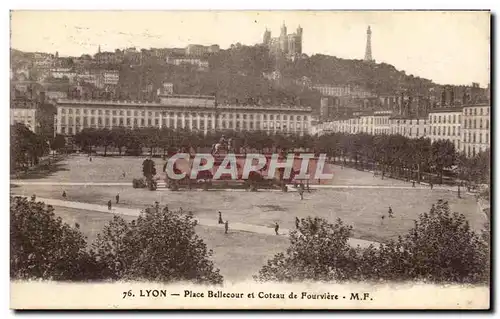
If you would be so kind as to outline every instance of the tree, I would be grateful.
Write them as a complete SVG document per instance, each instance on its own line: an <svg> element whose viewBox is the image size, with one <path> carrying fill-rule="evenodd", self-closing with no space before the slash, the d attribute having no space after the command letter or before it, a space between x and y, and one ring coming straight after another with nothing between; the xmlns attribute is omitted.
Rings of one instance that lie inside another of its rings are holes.
<svg viewBox="0 0 500 319"><path fill-rule="evenodd" d="M148 184L148 187L151 188L151 185L153 181L153 179L156 174L155 162L151 159L145 159L143 162L143 176L145 177Z"/></svg>
<svg viewBox="0 0 500 319"><path fill-rule="evenodd" d="M51 144L51 148L54 150L58 151L58 152L62 150L66 147L66 141L63 135L58 134L52 139Z"/></svg>
<svg viewBox="0 0 500 319"><path fill-rule="evenodd" d="M273 281L286 282L310 280L321 281L329 281L343 278L348 279L352 276L349 274L355 270L350 257L352 250L348 243L348 239L351 235L352 227L345 225L339 218L335 224L329 224L325 219L308 217L307 219L302 219L297 230L292 231L290 235L290 246L285 253L279 253L264 266L254 278L259 281Z"/></svg>
<svg viewBox="0 0 500 319"><path fill-rule="evenodd" d="M83 280L102 279L103 265L96 260L93 252L88 252L85 238L78 229L78 225L72 227L62 221L60 217L56 218L52 207L40 202L29 201L25 198L19 197L11 197L10 212L11 216L10 223L10 275L12 279L77 280Z"/></svg>
<svg viewBox="0 0 500 319"><path fill-rule="evenodd" d="M100 131L90 128L86 128L74 135L74 143L83 149L86 149L89 153L90 155L92 152L92 147L98 145L99 143L99 139L101 134Z"/></svg>
<svg viewBox="0 0 500 319"><path fill-rule="evenodd" d="M106 273L111 275L112 279L121 280L153 281L165 283L179 281L186 281L198 284L222 284L223 278L214 267L213 262L209 259L212 255L212 251L207 250L205 243L194 233L197 222L190 213L184 215L154 206L145 209L137 219L130 222L124 221L121 217L115 216L98 236L93 246L96 251L98 259L108 266Z"/></svg>
<svg viewBox="0 0 500 319"><path fill-rule="evenodd" d="M116 136L109 129L105 128L100 130L99 130L94 133L96 137L95 139L97 144L98 145L104 147L104 156L106 156L108 147L112 145L114 143L114 139Z"/></svg>
<svg viewBox="0 0 500 319"><path fill-rule="evenodd" d="M432 145L432 162L435 166L439 173L440 181L441 185L443 181L443 171L445 168L449 168L455 163L456 159L456 153L455 148L453 143L448 140L436 140Z"/></svg>
<svg viewBox="0 0 500 319"><path fill-rule="evenodd" d="M127 146L127 142L131 137L133 133L133 131L120 126L117 127L113 127L110 133L111 134L111 138L110 138L113 144L117 149L118 147L119 157L120 155L121 157L123 148Z"/></svg>

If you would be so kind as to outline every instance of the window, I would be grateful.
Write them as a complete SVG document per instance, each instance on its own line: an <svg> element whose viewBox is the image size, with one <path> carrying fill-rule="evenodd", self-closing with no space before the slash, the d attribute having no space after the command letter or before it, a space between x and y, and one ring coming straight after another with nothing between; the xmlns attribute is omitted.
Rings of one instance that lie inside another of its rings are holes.
<svg viewBox="0 0 500 319"><path fill-rule="evenodd" d="M148 127L152 126L152 121L149 117L148 122Z"/></svg>
<svg viewBox="0 0 500 319"><path fill-rule="evenodd" d="M446 119L447 117L445 114L443 117L443 123L446 123Z"/></svg>
<svg viewBox="0 0 500 319"><path fill-rule="evenodd" d="M477 108L474 108L474 115L477 116Z"/></svg>
<svg viewBox="0 0 500 319"><path fill-rule="evenodd" d="M489 135L487 132L485 135L485 143L489 143Z"/></svg>
<svg viewBox="0 0 500 319"><path fill-rule="evenodd" d="M479 143L482 143L482 134L479 134Z"/></svg>
<svg viewBox="0 0 500 319"><path fill-rule="evenodd" d="M474 119L473 124L473 128L476 129L476 119Z"/></svg>
<svg viewBox="0 0 500 319"><path fill-rule="evenodd" d="M152 116L152 112L150 110L148 113L149 118L150 117Z"/></svg>
<svg viewBox="0 0 500 319"><path fill-rule="evenodd" d="M115 110L113 110L112 113L113 116L117 115L117 111Z"/></svg>
<svg viewBox="0 0 500 319"><path fill-rule="evenodd" d="M441 123L441 116L438 117L438 122Z"/></svg>
<svg viewBox="0 0 500 319"><path fill-rule="evenodd" d="M482 119L479 119L479 128L482 129L483 127L483 123Z"/></svg>
<svg viewBox="0 0 500 319"><path fill-rule="evenodd" d="M126 113L127 116L130 116L131 115L131 111L129 110L127 110Z"/></svg>
<svg viewBox="0 0 500 319"><path fill-rule="evenodd" d="M474 133L473 136L473 143L476 143L476 133Z"/></svg>
<svg viewBox="0 0 500 319"><path fill-rule="evenodd" d="M124 113L121 109L119 112L120 117L121 116L125 115L124 114Z"/></svg>
<svg viewBox="0 0 500 319"><path fill-rule="evenodd" d="M480 108L480 116L484 115L483 114L483 108Z"/></svg>
<svg viewBox="0 0 500 319"><path fill-rule="evenodd" d="M489 120L486 120L485 123L485 128L488 129L489 129Z"/></svg>
<svg viewBox="0 0 500 319"><path fill-rule="evenodd" d="M456 132L455 126L454 125L452 135L455 136Z"/></svg>

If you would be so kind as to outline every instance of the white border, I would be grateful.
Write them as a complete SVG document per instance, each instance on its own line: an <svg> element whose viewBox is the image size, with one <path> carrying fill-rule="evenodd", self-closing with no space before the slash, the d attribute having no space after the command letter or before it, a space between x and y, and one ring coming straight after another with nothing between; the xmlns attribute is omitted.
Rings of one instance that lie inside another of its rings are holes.
<svg viewBox="0 0 500 319"><path fill-rule="evenodd" d="M262 9L263 10L276 9L343 10L361 10L422 9L442 9L447 10L456 9L490 9L498 14L499 1L490 0L460 1L456 0L452 1L421 0L409 2L397 1L349 1L332 3L328 1L315 0L303 1L289 0L280 3L260 0L255 0L245 3L238 1L224 1L220 0L202 1L185 0L167 4L160 2L145 0L140 1L124 0L107 3L97 0L88 0L84 2L62 1L48 1L25 0L17 2L11 7L7 7L10 3L2 0L1 28L2 43L6 46L2 51L2 85L0 85L6 105L0 108L1 118L7 121L9 114L8 98L9 94L8 84L9 64L9 16L8 9L36 9L40 10L57 9L71 9L98 10L113 9L134 10L177 9L202 10L213 9L236 10ZM4 206L2 228L0 232L4 237L1 247L4 258L1 264L2 288L1 308L3 317L15 316L13 312L8 310L9 306L9 278L8 267L9 243L8 204L9 178L7 174L9 167L9 156L1 156L2 171L2 188L0 192ZM0 126L2 136L7 143L2 143L8 153L9 143L9 124ZM78 314L85 317L100 318L105 314L90 313ZM182 314L168 313L168 317L190 316L193 314ZM497 145L497 130L495 130L495 149ZM347 317L347 314L334 314L336 316ZM497 83L492 91L494 92L499 88ZM495 111L495 124L499 112ZM498 40L496 32L494 32L495 40ZM53 316L52 312L43 316ZM387 314L374 314L382 317ZM264 316L271 316L271 314L260 314ZM408 316L415 316L415 314L404 314ZM60 314L65 317L71 314ZM440 314L430 314L436 317ZM497 217L497 225L500 218ZM34 316L42 316L41 313ZM215 316L221 314L209 314ZM498 277L498 267L496 273Z"/></svg>

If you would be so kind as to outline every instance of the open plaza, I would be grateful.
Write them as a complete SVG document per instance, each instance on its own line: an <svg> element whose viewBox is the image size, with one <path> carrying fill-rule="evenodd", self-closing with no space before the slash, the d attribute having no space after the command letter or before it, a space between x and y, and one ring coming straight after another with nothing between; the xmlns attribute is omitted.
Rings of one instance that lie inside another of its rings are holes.
<svg viewBox="0 0 500 319"><path fill-rule="evenodd" d="M36 194L38 199L54 206L56 214L69 224L77 223L91 243L107 222L111 220L113 214L119 214L128 220L135 218L142 209L156 201L172 210L191 211L199 222L196 231L214 253L213 259L225 279L231 281L250 279L276 253L285 251L288 245L288 232L294 229L295 218L320 217L333 222L338 218L353 226L353 245L365 245L371 242L385 242L407 232L421 213L427 212L432 204L441 199L448 201L452 211L464 214L473 229L479 231L487 219L478 207L474 196L465 192L458 198L456 190L438 186L433 189L424 185L413 187L411 183L375 176L371 173L329 164L329 169L334 175L333 179L318 186L313 185L310 192L305 191L303 201L291 186L289 193L278 190L262 190L251 192L240 189L221 189L204 191L200 189L172 191L161 187L154 191L132 188L132 179L142 177L142 162L147 157L94 157L92 161L85 155L72 155L59 162L52 164L49 170L38 170L20 179L11 180L11 194L29 196ZM216 224L219 210L224 220L229 220L229 233L224 235L224 226ZM160 174L165 160L154 159L157 170ZM380 218L386 214L390 206L395 218ZM281 228L278 236L273 232L276 221ZM112 211L108 211L106 205L110 199L113 203ZM120 203L115 204L115 197L119 193ZM66 191L66 198L61 197Z"/></svg>

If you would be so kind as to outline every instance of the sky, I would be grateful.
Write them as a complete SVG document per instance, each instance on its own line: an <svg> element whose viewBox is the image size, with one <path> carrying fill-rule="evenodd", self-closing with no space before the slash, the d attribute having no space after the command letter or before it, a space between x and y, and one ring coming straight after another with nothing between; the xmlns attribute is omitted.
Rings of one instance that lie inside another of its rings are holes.
<svg viewBox="0 0 500 319"><path fill-rule="evenodd" d="M59 52L59 56L76 56L96 53L100 44L102 52L129 47L145 48L184 47L189 44L218 44L224 49L237 42L248 46L262 42L263 33L267 27L274 37L279 35L281 25L285 22L289 33L294 33L299 25L303 28L303 52L307 54L326 54L348 59L364 59L366 43L366 28L371 25L372 35L372 55L376 61L391 64L409 74L426 78L440 84L467 85L477 81L484 88L490 81L490 12L472 11L450 12L428 11L232 11L11 11L11 47L22 51Z"/></svg>

